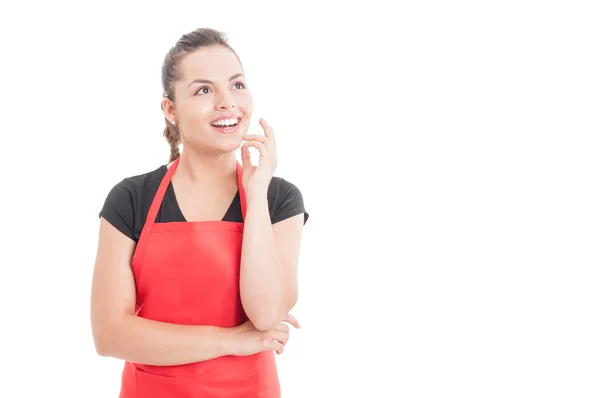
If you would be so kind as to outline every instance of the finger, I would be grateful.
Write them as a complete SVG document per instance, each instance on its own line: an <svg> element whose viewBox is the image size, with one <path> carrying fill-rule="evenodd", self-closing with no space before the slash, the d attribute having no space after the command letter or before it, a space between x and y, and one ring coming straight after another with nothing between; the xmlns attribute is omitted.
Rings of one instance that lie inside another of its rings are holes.
<svg viewBox="0 0 600 398"><path fill-rule="evenodd" d="M272 129L263 117L262 116L259 120L259 122L262 127L264 131L264 133L267 138L270 137Z"/></svg>
<svg viewBox="0 0 600 398"><path fill-rule="evenodd" d="M264 349L267 350L275 350L279 354L283 353L284 349L284 345L276 340L273 339L267 336L262 339Z"/></svg>
<svg viewBox="0 0 600 398"><path fill-rule="evenodd" d="M242 146L243 147L254 147L258 149L261 156L264 156L269 157L269 153L266 144L255 140L245 142Z"/></svg>
<svg viewBox="0 0 600 398"><path fill-rule="evenodd" d="M276 330L272 330L267 332L266 333L269 339L278 341L280 343L285 346L287 343L289 339L289 333L287 333L280 331Z"/></svg>
<svg viewBox="0 0 600 398"><path fill-rule="evenodd" d="M242 137L246 141L257 141L265 144L267 148L268 153L270 154L271 158L276 158L276 144L273 137L269 138L266 137L262 135L254 134L249 134Z"/></svg>
<svg viewBox="0 0 600 398"><path fill-rule="evenodd" d="M241 156L243 169L246 170L251 166L251 157L250 152L248 147L242 145L241 150Z"/></svg>
<svg viewBox="0 0 600 398"><path fill-rule="evenodd" d="M269 343L265 344L263 352L265 350L273 350L277 352L278 354L282 354L284 351L285 347L280 343L276 341L272 341Z"/></svg>
<svg viewBox="0 0 600 398"><path fill-rule="evenodd" d="M289 333L290 329L288 325L284 323L279 323L276 328L275 330L281 331L282 332Z"/></svg>
<svg viewBox="0 0 600 398"><path fill-rule="evenodd" d="M273 141L275 141L275 136L273 128L268 124L264 118L261 118L259 121L264 131L264 135L268 138Z"/></svg>
<svg viewBox="0 0 600 398"><path fill-rule="evenodd" d="M265 136L256 134L248 134L242 137L242 138L247 141L254 140L264 143L268 140L267 139Z"/></svg>
<svg viewBox="0 0 600 398"><path fill-rule="evenodd" d="M265 144L261 143L257 141L249 141L243 144L242 148L247 147L245 148L252 147L257 148L260 154L259 161L259 164L264 165L268 158L270 158L268 150Z"/></svg>
<svg viewBox="0 0 600 398"><path fill-rule="evenodd" d="M301 327L298 320L295 317L288 313L284 319L283 321L288 323L298 329L301 328Z"/></svg>

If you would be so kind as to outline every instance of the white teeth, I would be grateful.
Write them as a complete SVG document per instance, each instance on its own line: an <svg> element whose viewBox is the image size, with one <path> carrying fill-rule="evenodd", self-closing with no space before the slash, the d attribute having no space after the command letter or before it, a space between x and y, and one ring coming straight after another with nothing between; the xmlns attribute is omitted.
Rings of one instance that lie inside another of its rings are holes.
<svg viewBox="0 0 600 398"><path fill-rule="evenodd" d="M232 126L238 123L238 119L236 118L229 118L231 119L226 119L210 123L212 124L210 125L219 126Z"/></svg>

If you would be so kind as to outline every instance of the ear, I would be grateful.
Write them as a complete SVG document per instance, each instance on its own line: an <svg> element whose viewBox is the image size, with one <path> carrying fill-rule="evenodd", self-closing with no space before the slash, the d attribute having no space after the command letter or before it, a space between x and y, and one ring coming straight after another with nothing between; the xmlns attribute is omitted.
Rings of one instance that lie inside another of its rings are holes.
<svg viewBox="0 0 600 398"><path fill-rule="evenodd" d="M163 111L165 118L171 122L172 121L176 121L177 119L174 106L170 99L168 98L163 98L161 101L161 107Z"/></svg>

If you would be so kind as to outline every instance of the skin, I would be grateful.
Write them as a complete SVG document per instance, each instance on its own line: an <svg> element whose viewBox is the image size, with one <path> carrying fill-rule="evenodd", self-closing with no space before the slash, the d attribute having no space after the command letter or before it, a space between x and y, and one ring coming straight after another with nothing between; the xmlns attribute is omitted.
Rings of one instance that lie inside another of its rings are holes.
<svg viewBox="0 0 600 398"><path fill-rule="evenodd" d="M237 57L229 50L219 45L200 49L183 57L179 69L180 75L174 86L174 101L165 98L162 102L164 116L179 126L184 149L172 182L182 212L188 221L221 220L237 191L237 184L235 151L240 148L244 173L243 183L247 197L247 211L244 229L240 278L240 291L244 308L250 320L241 325L231 328L169 324L135 316L135 283L130 265L136 244L101 217L98 247L92 283L91 317L94 340L98 354L139 363L157 365L178 365L201 361L225 355L250 355L267 349L282 353L289 338L289 324L299 329L299 323L289 312L297 300L297 265L303 222L301 214L271 225L267 200L267 190L277 163L274 132L264 119L259 120L265 135L247 134L254 105L244 75L230 81L230 77L244 73ZM234 114L242 117L240 128L236 134L224 135L211 128L209 123L220 116ZM249 150L252 146L260 152L259 165L251 165ZM195 79L208 79L214 83L190 83Z"/></svg>

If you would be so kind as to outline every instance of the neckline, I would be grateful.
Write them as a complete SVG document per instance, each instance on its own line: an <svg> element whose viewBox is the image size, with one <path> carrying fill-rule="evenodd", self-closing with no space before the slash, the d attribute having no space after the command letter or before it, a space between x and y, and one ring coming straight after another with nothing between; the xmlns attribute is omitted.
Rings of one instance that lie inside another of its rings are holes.
<svg viewBox="0 0 600 398"><path fill-rule="evenodd" d="M182 212L178 201L171 181L170 180L167 189L166 195L169 195L171 201L173 202L175 211L177 212L177 217L183 221L180 222L206 222L212 220L199 221L188 221L185 216ZM211 222L227 221L225 219L232 210L235 204L241 201L237 198L241 196L240 195L239 187L234 196L221 220L213 220Z"/></svg>
<svg viewBox="0 0 600 398"><path fill-rule="evenodd" d="M172 162L171 167L167 167L168 163L161 166L165 169L165 173L161 179L159 187L152 204L150 208L154 208L154 212L157 212L160 205L163 201L165 194L170 190L170 194L181 219L186 220L179 223L204 224L227 223L236 223L238 222L224 220L232 208L239 196L242 218L242 224L245 220L246 216L246 198L242 183L243 169L239 162L236 159L237 184L238 188L235 195L229 205L225 213L220 220L188 221L183 214L177 200L172 182L172 178L181 158L181 154L176 160ZM154 215L151 220L155 221L156 215ZM158 204L154 203L158 198Z"/></svg>

